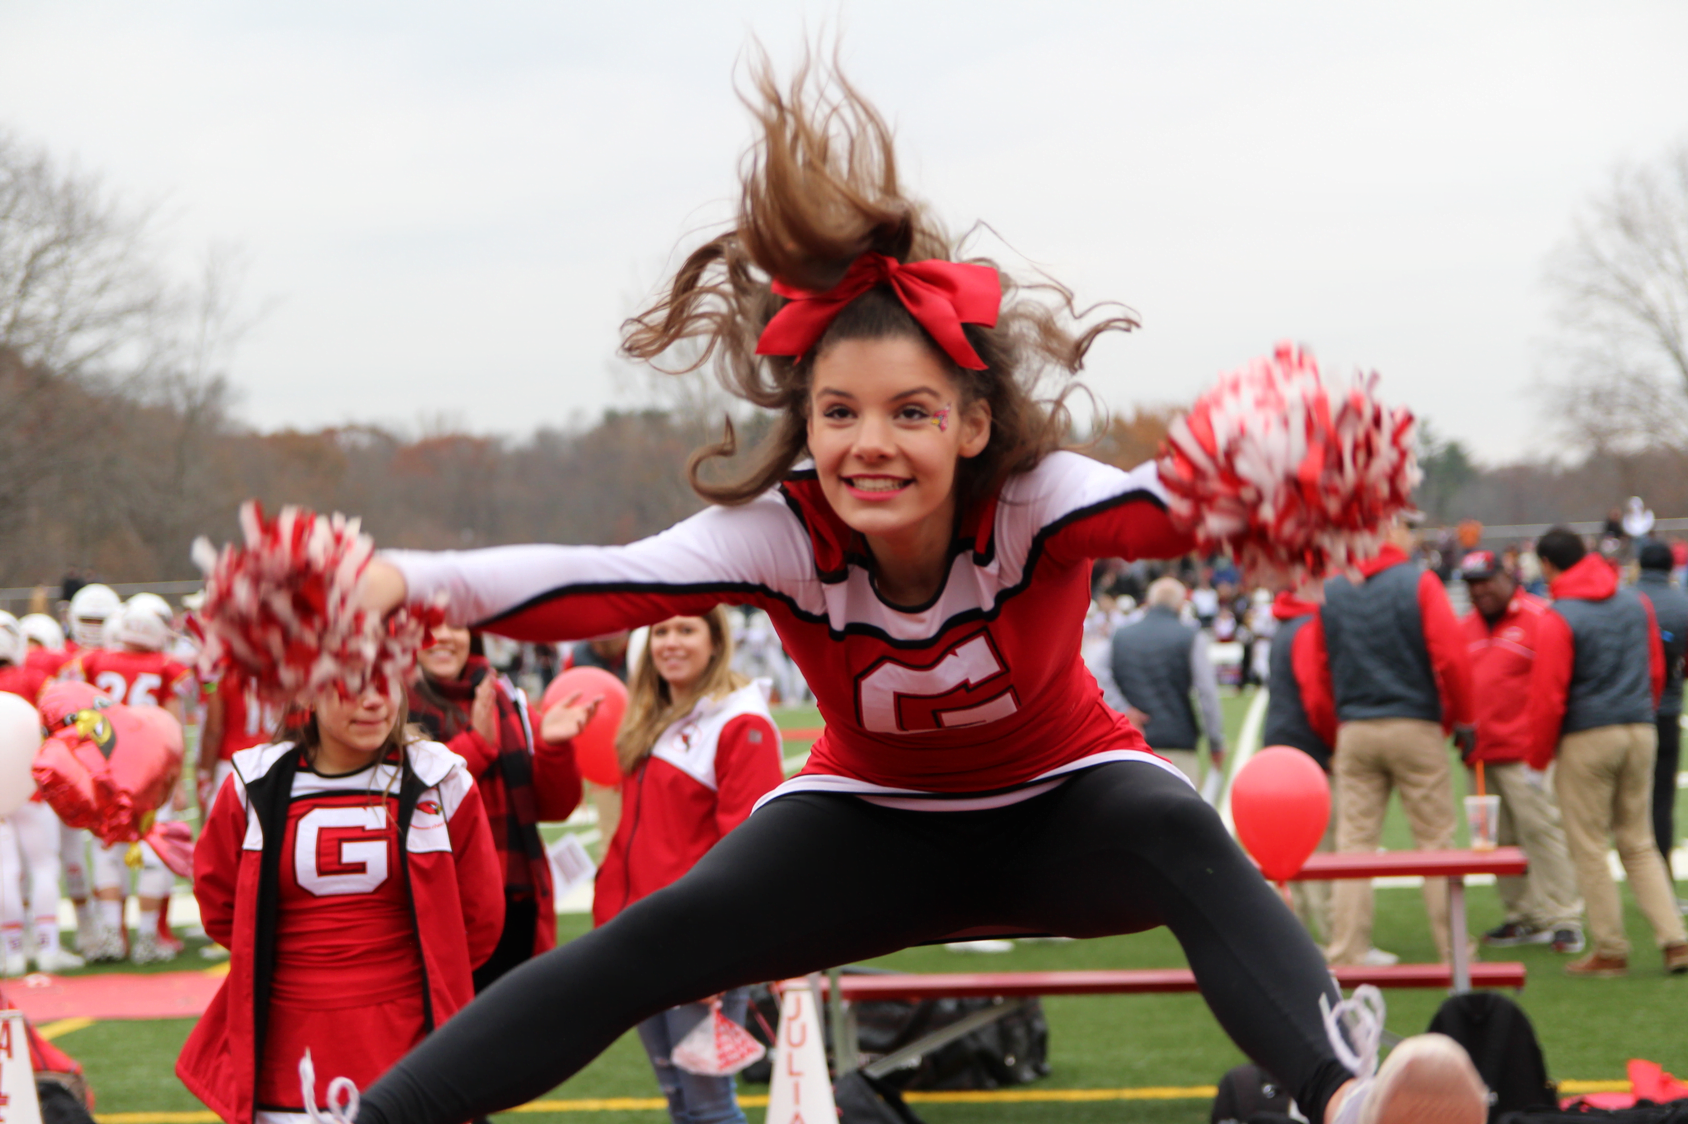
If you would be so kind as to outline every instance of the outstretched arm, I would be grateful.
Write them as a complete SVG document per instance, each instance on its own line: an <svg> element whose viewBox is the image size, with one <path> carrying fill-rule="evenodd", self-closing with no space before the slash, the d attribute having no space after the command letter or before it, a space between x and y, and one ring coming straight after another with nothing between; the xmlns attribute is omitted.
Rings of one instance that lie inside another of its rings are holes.
<svg viewBox="0 0 1688 1124"><path fill-rule="evenodd" d="M809 585L818 583L806 533L781 501L772 497L735 508L712 507L657 535L622 547L527 545L458 552L387 551L378 556L365 572L360 594L365 606L380 612L445 594L448 620L530 642L578 639L647 624L678 614L699 614L723 600L758 603L803 599Z"/></svg>
<svg viewBox="0 0 1688 1124"><path fill-rule="evenodd" d="M1031 522L1051 560L1065 565L1098 558L1174 558L1188 553L1195 546L1192 537L1175 527L1167 511L1167 495L1152 462L1127 472L1072 452L1052 454L1033 472L1011 480L1004 490L1002 503L1030 505L1039 515Z"/></svg>

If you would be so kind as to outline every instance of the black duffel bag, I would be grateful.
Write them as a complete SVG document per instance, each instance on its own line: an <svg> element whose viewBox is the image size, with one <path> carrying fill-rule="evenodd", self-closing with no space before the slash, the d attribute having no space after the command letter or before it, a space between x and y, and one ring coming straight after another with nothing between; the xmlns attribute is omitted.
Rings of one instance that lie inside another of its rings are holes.
<svg viewBox="0 0 1688 1124"><path fill-rule="evenodd" d="M1048 1075L1048 1026L1039 1001L1033 999L1021 1009L922 1056L918 1064L883 1075L878 1082L895 1090L990 1089L1027 1083ZM906 1001L872 1001L853 1004L857 1024L860 1062L866 1065L974 1012L1004 1002L989 998ZM778 1024L778 1003L766 985L751 989L751 1009L747 1016L747 1030L771 1047ZM767 1084L771 1074L771 1058L740 1071L743 1081ZM835 1070L830 1020L823 1017L829 1065ZM883 974L883 970L844 968L846 974Z"/></svg>

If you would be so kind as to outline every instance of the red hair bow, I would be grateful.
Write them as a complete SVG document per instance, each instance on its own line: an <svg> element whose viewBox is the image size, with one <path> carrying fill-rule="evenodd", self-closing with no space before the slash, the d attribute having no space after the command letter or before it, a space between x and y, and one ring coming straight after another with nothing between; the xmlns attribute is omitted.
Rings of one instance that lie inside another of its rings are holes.
<svg viewBox="0 0 1688 1124"><path fill-rule="evenodd" d="M857 257L837 285L821 293L799 289L774 280L772 292L789 299L763 330L758 341L757 354L802 357L813 347L839 312L854 299L877 285L888 284L911 314L955 363L966 369L983 370L986 366L968 341L961 326L966 323L995 327L1002 298L998 272L990 267L933 259L905 264L883 254L868 252Z"/></svg>

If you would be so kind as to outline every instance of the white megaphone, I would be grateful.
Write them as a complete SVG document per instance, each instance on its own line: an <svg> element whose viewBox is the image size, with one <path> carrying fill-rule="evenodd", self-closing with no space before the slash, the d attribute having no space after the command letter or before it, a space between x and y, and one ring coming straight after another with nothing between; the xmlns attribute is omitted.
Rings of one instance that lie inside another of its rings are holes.
<svg viewBox="0 0 1688 1124"><path fill-rule="evenodd" d="M838 1119L826 1059L820 1009L820 996L816 977L788 980L782 986L783 995L766 1119L766 1124L835 1124Z"/></svg>

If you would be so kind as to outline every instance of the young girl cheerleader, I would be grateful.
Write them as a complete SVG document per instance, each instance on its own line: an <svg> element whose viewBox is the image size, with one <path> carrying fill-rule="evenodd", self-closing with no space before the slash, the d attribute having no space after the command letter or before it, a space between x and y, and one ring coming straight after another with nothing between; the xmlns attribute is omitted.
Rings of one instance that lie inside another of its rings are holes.
<svg viewBox="0 0 1688 1124"><path fill-rule="evenodd" d="M499 852L505 904L504 928L496 951L474 971L477 993L512 967L556 945L556 923L550 867L537 824L565 820L580 801L581 783L569 742L591 717L591 707L564 702L547 711L544 730L534 731L524 694L495 672L485 657L472 651L473 637L469 629L440 626L434 630L434 643L419 654L419 673L409 686L409 708L424 732L464 758L481 794L495 850Z"/></svg>
<svg viewBox="0 0 1688 1124"><path fill-rule="evenodd" d="M184 1084L229 1124L278 1124L304 1112L299 1060L308 1049L324 1079L312 1095L326 1104L327 1079L340 1074L368 1083L472 998L471 970L493 950L502 927L501 879L479 796L460 757L406 732L403 694L372 687L348 696L331 687L314 697L308 718L292 740L242 750L214 804L195 850L195 891L207 935L231 951L229 975L191 1034L175 1067Z"/></svg>
<svg viewBox="0 0 1688 1124"><path fill-rule="evenodd" d="M630 687L629 701L616 742L622 773L622 814L595 883L593 922L600 927L640 899L674 882L749 815L755 803L782 781L779 734L767 707L764 682L752 682L731 669L733 649L726 607L717 606L701 616L677 616L653 625ZM654 1014L640 1023L638 1030L675 1124L741 1124L746 1118L737 1103L733 1078L690 1073L673 1063L673 1049L712 1009L708 1002L690 1002ZM744 1024L748 989L734 988L720 998L725 1017Z"/></svg>
<svg viewBox="0 0 1688 1124"><path fill-rule="evenodd" d="M1268 552L1293 535L1312 560L1375 477L1317 460L1355 438L1328 418L1372 403L1363 389L1331 406L1308 443L1285 442L1271 480L1318 480L1330 493L1273 508L1269 519L1210 463L1162 480L1153 464L1127 473L1060 449L1068 419L1032 397L1039 375L1074 373L1096 335L1127 320L1070 330L1053 306L986 263L953 261L955 246L899 186L888 127L841 79L816 102L801 76L787 95L762 74L756 83L763 140L747 162L737 225L690 254L657 304L628 325L626 352L650 360L686 343L748 401L777 413L770 436L745 474L724 480L697 470L732 441L694 457L693 486L715 505L656 537L623 547L518 546L459 553L390 552L363 573L364 606L376 612L446 597L450 617L528 641L591 635L735 602L766 610L815 693L826 727L807 765L675 883L629 906L606 925L514 971L365 1093L358 1124L448 1124L540 1096L653 1013L759 980L790 977L966 932L1032 931L1090 938L1167 925L1180 941L1215 1016L1244 1052L1286 1083L1311 1122L1432 1120L1480 1124L1486 1113L1481 1081L1450 1039L1410 1039L1374 1074L1377 1011L1339 997L1317 948L1187 781L1103 702L1079 655L1092 559L1178 557L1198 541L1168 507L1253 531L1238 547ZM1233 398L1191 417L1184 462L1244 424L1288 424L1300 355L1281 353L1286 380L1232 381ZM1386 453L1411 429L1397 416L1365 450ZM1342 526L1375 531L1376 507Z"/></svg>

